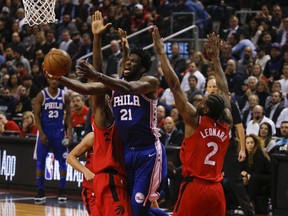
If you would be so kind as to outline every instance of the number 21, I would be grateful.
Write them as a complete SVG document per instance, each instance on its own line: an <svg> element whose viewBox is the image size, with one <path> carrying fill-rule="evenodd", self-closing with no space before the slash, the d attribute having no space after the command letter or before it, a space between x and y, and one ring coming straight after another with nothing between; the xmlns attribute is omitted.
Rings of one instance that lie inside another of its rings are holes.
<svg viewBox="0 0 288 216"><path fill-rule="evenodd" d="M131 109L126 110L128 109L122 109L120 110L121 116L120 120L121 119L123 121L132 120L132 114Z"/></svg>

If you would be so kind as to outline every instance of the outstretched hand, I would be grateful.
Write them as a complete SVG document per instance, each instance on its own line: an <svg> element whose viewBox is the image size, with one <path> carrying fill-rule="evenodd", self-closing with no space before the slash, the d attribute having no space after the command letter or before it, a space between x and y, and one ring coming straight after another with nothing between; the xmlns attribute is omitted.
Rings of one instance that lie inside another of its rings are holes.
<svg viewBox="0 0 288 216"><path fill-rule="evenodd" d="M118 36L120 37L122 49L128 53L129 49L129 45L127 37L127 32L122 29L123 28L118 28Z"/></svg>
<svg viewBox="0 0 288 216"><path fill-rule="evenodd" d="M166 52L164 50L164 45L163 38L161 38L158 27L156 26L155 25L152 33L153 40L154 46L154 47L157 53L160 55Z"/></svg>
<svg viewBox="0 0 288 216"><path fill-rule="evenodd" d="M102 73L96 71L92 65L88 62L88 59L85 60L87 61L80 61L79 65L77 66L76 67L76 74L80 76L81 77L85 77L89 79L91 79L95 81L99 81L100 79L103 75Z"/></svg>
<svg viewBox="0 0 288 216"><path fill-rule="evenodd" d="M207 36L208 42L204 45L206 53L207 56L212 59L219 58L220 52L220 50L222 46L222 41L219 36L220 35L216 35L214 32L208 35Z"/></svg>
<svg viewBox="0 0 288 216"><path fill-rule="evenodd" d="M104 20L102 16L102 13L97 10L92 16L92 25L91 23L92 33L95 35L102 35L106 30L107 29L112 26L112 23L110 22L105 25L104 24Z"/></svg>

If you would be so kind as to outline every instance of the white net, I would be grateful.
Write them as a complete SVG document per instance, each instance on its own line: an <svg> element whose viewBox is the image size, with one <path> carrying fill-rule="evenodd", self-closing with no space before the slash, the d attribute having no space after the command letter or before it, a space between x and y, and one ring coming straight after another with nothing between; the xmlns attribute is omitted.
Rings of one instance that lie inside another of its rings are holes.
<svg viewBox="0 0 288 216"><path fill-rule="evenodd" d="M39 25L42 23L53 23L57 22L57 20L55 14L55 4L56 0L23 0L25 13L25 19L24 23L30 25L28 26Z"/></svg>

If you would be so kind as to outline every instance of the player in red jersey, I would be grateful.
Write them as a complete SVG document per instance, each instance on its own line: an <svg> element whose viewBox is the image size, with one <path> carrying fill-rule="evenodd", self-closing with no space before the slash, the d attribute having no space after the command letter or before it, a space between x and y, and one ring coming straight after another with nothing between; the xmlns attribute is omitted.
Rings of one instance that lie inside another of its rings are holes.
<svg viewBox="0 0 288 216"><path fill-rule="evenodd" d="M153 31L153 36L154 46L160 57L161 64L165 79L175 98L176 107L183 118L185 123L185 137L181 147L180 154L182 165L182 174L184 178L180 190L176 204L174 208L173 216L184 215L195 215L199 216L203 215L224 216L226 208L224 192L220 181L223 179L222 174L222 170L224 158L229 142L229 128L231 127L232 121L230 110L229 92L225 75L221 67L219 59L219 49L221 42L215 34L211 34L208 38L208 44L207 49L211 55L215 68L217 83L222 90L221 95L212 94L204 98L196 108L188 102L187 96L181 88L179 80L176 74L170 64L164 49L164 44L161 38L157 26Z"/></svg>
<svg viewBox="0 0 288 216"><path fill-rule="evenodd" d="M94 132L93 155L92 161L93 170L91 171L84 166L76 159L76 155L85 153L91 146L87 145L79 150L77 154L70 158L69 156L67 161L77 170L83 173L87 181L91 184L93 189L96 207L93 210L90 215L112 216L115 215L131 216L132 214L130 203L130 198L128 194L126 179L126 174L124 162L124 156L123 147L119 135L115 126L115 122L112 110L108 98L106 98L106 94L92 95L93 103L92 102L93 112L92 127ZM101 34L96 34L95 30L101 32L111 24L106 24L102 29L98 29L98 25L92 25L92 32L94 33L93 50L93 65L96 70L102 71L102 61L96 61L101 55ZM96 12L92 17L92 22L97 24L98 16ZM74 154L73 153L73 149L69 155Z"/></svg>
<svg viewBox="0 0 288 216"><path fill-rule="evenodd" d="M93 154L94 134L95 133L91 132L86 135L76 147L68 154L67 158L67 162L73 167L84 174L84 178L83 178L81 195L82 197L83 203L89 215L92 215L92 211L94 215L98 215L100 216L100 214L96 206L95 199L91 182L88 182L95 176L94 173L90 173L93 169L93 165L92 160ZM86 158L85 169L83 166L78 160L77 158L84 154L86 151Z"/></svg>

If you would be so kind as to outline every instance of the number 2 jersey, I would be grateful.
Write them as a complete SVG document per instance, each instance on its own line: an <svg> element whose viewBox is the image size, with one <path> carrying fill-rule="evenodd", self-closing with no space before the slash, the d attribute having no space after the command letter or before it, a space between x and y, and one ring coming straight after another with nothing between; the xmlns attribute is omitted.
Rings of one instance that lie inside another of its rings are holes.
<svg viewBox="0 0 288 216"><path fill-rule="evenodd" d="M228 146L230 142L229 135L229 129L225 123L221 123L212 119L207 116L201 116L199 122L198 126L192 135L188 138L185 137L182 144L180 152L180 156L182 164L182 173L184 177L191 176L196 178L205 180L213 182L218 182L223 179L222 174L222 170L224 159Z"/></svg>
<svg viewBox="0 0 288 216"><path fill-rule="evenodd" d="M48 91L48 87L42 90L43 97L44 96L42 105L41 114L41 121L43 129L48 128L60 128L64 130L64 113L65 109L64 106L65 104L64 91L58 88L58 94L54 97L51 96Z"/></svg>
<svg viewBox="0 0 288 216"><path fill-rule="evenodd" d="M153 100L148 98L142 94L136 94L122 95L116 92L114 92L112 99L112 107L116 125L124 145L130 147L146 147L150 145L154 145L156 140L159 136L157 125L157 100Z"/></svg>

